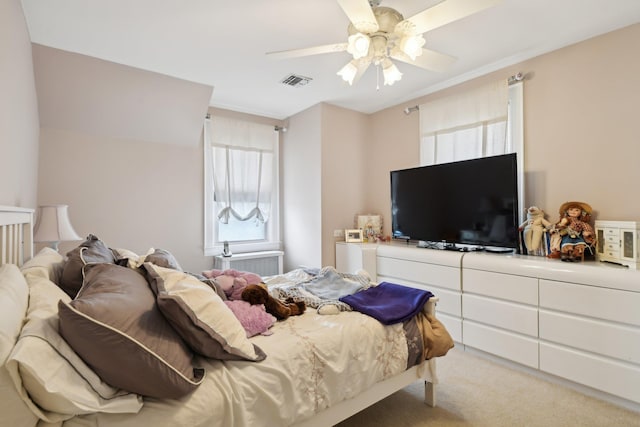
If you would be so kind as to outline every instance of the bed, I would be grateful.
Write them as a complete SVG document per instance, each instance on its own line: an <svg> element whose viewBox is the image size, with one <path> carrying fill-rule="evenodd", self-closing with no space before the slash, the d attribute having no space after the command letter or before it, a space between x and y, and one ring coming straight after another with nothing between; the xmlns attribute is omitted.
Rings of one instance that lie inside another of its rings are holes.
<svg viewBox="0 0 640 427"><path fill-rule="evenodd" d="M301 315L274 322L267 332L250 337L237 335L237 320L232 320L222 308L212 321L217 348L192 351L204 340L196 334L193 338L179 333L181 320L192 326L207 318L193 307L202 300L200 293L190 303L184 292L203 288L185 275L196 276L148 261L141 268L149 269L145 276L126 265L91 261L91 254L79 247L84 266L81 290L73 299L63 289L62 278L72 260L46 247L34 255L32 239L33 210L0 206L0 345L0 424L14 426L117 427L146 425L163 426L331 426L416 381L425 381L425 404L435 406L436 357L443 356L453 344L449 335L435 317L436 296L431 297L411 320L387 325L356 310L327 315L311 306ZM177 334L179 343L170 340L159 343L124 329L138 327L151 319L151 307L128 307L146 299L135 291L154 289L153 311L163 318L152 318L152 332L143 332L160 340ZM106 320L89 311L105 299L103 292L111 285L117 290L109 296ZM128 312L147 310L133 322L125 322ZM171 317L170 310L179 307L182 320ZM277 278L269 278L274 293L279 287ZM186 356L186 367L172 359ZM171 325L165 330L158 330L164 321ZM124 286L119 282L132 279Z"/></svg>

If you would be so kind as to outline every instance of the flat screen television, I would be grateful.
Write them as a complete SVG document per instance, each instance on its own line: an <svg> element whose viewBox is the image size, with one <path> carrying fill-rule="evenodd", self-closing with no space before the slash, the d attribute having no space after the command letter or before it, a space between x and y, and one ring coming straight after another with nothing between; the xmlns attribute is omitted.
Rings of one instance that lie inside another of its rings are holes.
<svg viewBox="0 0 640 427"><path fill-rule="evenodd" d="M391 190L392 234L395 239L415 240L427 243L444 243L447 248L456 247L482 249L518 248L519 215L516 153L393 171L390 172Z"/></svg>

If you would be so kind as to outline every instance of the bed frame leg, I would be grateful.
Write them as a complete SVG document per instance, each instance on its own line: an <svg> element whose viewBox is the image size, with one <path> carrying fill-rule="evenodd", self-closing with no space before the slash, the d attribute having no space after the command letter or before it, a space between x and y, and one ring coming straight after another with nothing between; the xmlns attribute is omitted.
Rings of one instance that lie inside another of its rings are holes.
<svg viewBox="0 0 640 427"><path fill-rule="evenodd" d="M436 401L435 384L431 383L432 382L425 381L425 404L431 407L435 407L436 405Z"/></svg>

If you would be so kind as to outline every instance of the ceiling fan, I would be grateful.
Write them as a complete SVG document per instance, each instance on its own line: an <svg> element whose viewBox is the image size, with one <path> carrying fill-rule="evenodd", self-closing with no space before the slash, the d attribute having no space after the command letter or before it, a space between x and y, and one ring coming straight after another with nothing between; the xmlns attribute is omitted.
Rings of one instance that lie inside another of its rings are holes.
<svg viewBox="0 0 640 427"><path fill-rule="evenodd" d="M354 58L337 73L351 85L361 77L371 64L382 68L385 85L391 85L402 78L402 74L390 58L429 70L441 72L447 69L457 58L429 49L423 48L425 41L423 34L429 31L501 3L504 0L444 0L436 5L405 19L402 14L392 8L380 6L381 0L337 0L350 22L347 42L341 43L267 53L271 58L280 59L346 51Z"/></svg>

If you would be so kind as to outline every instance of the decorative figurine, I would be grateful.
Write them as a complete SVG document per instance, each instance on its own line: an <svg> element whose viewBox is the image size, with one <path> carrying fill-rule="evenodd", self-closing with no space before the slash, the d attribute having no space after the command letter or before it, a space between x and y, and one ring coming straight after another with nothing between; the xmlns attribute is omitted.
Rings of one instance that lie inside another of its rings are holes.
<svg viewBox="0 0 640 427"><path fill-rule="evenodd" d="M531 206L526 210L527 214L527 219L519 226L519 230L523 232L523 240L528 253L532 253L536 251L540 248L544 231L549 229L553 226L549 221L545 219L545 215L544 211L536 206Z"/></svg>
<svg viewBox="0 0 640 427"><path fill-rule="evenodd" d="M596 238L593 227L590 223L592 210L591 206L583 202L571 201L573 202L565 202L560 208L559 212L561 218L551 231L551 253L548 257L555 258L559 258L564 261L580 261L584 260L584 253L586 249L590 248L595 244Z"/></svg>

